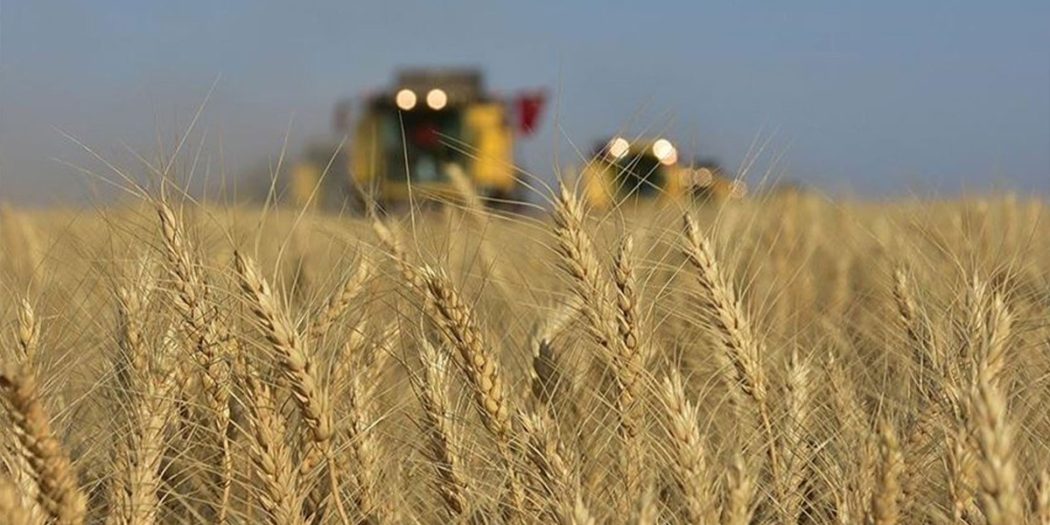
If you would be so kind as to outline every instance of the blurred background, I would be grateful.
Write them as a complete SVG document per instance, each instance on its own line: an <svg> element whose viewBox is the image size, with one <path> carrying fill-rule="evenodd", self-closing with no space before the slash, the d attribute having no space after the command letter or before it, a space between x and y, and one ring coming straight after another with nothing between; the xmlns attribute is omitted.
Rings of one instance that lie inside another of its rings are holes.
<svg viewBox="0 0 1050 525"><path fill-rule="evenodd" d="M1006 189L1047 194L1050 187L1050 2L794 2L788 3L682 2L315 2L301 6L256 1L182 2L7 0L0 5L0 200L26 205L106 202L121 192L103 180L116 178L94 154L137 176L146 172L143 165L173 151L203 102L205 107L184 149L197 163L194 186L229 199L276 162L286 142L289 159L303 155L309 144L332 139L335 105L390 87L399 68L410 66L468 66L483 71L486 90L511 100L523 92L546 91L546 104L533 134L515 144L516 163L548 181L562 166L581 163L596 142L617 133L669 136L691 156L712 157L732 171L755 162L748 179L794 180L827 193L876 197Z"/></svg>

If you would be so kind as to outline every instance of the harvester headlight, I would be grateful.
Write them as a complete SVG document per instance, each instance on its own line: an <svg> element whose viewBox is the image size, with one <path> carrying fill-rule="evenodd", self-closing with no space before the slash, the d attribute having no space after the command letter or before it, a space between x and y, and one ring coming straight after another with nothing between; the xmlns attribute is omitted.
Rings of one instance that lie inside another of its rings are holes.
<svg viewBox="0 0 1050 525"><path fill-rule="evenodd" d="M661 138L655 141L652 147L652 153L663 165L671 165L677 162L677 151L670 141Z"/></svg>
<svg viewBox="0 0 1050 525"><path fill-rule="evenodd" d="M417 104L417 95L409 89L402 89L395 95L395 101L398 108L404 111L412 110Z"/></svg>
<svg viewBox="0 0 1050 525"><path fill-rule="evenodd" d="M441 110L447 105L448 97L444 90L435 88L429 91L426 96L427 105L434 110Z"/></svg>
<svg viewBox="0 0 1050 525"><path fill-rule="evenodd" d="M610 141L607 147L609 155L616 159L620 159L624 157L629 153L630 143L625 139L621 137L616 137Z"/></svg>

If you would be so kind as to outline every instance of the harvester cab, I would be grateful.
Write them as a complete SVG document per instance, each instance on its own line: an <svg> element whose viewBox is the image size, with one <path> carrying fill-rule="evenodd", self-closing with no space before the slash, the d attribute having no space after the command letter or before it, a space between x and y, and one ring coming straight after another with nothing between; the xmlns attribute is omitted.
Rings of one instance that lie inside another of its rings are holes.
<svg viewBox="0 0 1050 525"><path fill-rule="evenodd" d="M622 136L616 136L599 144L590 163L582 169L580 174L585 196L590 205L599 209L606 209L634 201L681 200L687 198L695 198L701 200L721 200L743 197L745 190L742 182L726 179L717 163L706 161L688 164L681 162L679 150L670 140L661 137L630 140Z"/></svg>
<svg viewBox="0 0 1050 525"><path fill-rule="evenodd" d="M346 104L338 106L336 112L337 127L343 127L349 138L346 167L353 197L360 202L374 202L383 207L398 207L410 201L460 200L463 185L457 187L457 177L470 183L474 191L488 202L513 202L521 198L521 186L516 176L514 154L516 137L530 133L535 127L543 100L543 92L525 93L508 100L494 96L486 90L480 71L472 69L412 69L399 72L392 87L364 97L355 123L349 124L349 110Z"/></svg>

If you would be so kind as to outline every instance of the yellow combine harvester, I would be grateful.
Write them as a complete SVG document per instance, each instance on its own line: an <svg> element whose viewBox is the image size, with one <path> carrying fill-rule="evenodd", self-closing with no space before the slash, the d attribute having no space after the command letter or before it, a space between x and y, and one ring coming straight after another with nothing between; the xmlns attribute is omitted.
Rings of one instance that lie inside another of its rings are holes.
<svg viewBox="0 0 1050 525"><path fill-rule="evenodd" d="M480 72L475 70L407 70L398 74L394 87L364 98L361 115L354 126L342 170L347 170L353 196L388 207L404 205L410 200L458 199L462 195L456 190L454 177L464 175L479 195L493 202L507 202L520 198L520 188L514 166L514 145L517 132L531 132L542 104L542 94L522 95L511 101L501 100L485 91ZM303 162L293 170L292 193L297 204L306 206L311 188L317 184L323 165L317 159Z"/></svg>
<svg viewBox="0 0 1050 525"><path fill-rule="evenodd" d="M742 182L726 178L717 166L708 164L683 165L680 161L678 149L668 140L664 138L629 140L618 135L598 147L592 160L580 173L585 198L591 206L600 209L607 209L625 202L640 200L681 200L687 198L703 200L723 200L741 198L746 194L746 187Z"/></svg>

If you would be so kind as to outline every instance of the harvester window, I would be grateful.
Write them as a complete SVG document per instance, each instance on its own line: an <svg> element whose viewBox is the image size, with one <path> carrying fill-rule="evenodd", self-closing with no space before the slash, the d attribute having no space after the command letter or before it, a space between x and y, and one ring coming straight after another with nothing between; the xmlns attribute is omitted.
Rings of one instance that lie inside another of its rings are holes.
<svg viewBox="0 0 1050 525"><path fill-rule="evenodd" d="M629 155L616 161L616 186L620 195L634 194L644 196L654 195L660 192L665 182L664 167L656 157L651 155L641 154L639 155Z"/></svg>
<svg viewBox="0 0 1050 525"><path fill-rule="evenodd" d="M444 172L443 166L452 163L464 164L467 160L460 144L465 140L462 119L462 112L453 108L445 108L439 111L420 109L392 114L388 120L394 126L383 126L393 128L396 134L392 137L384 133L391 169L386 173L389 179L402 180L406 178L405 167L407 158L408 174L411 181L423 183L446 182L448 177Z"/></svg>

